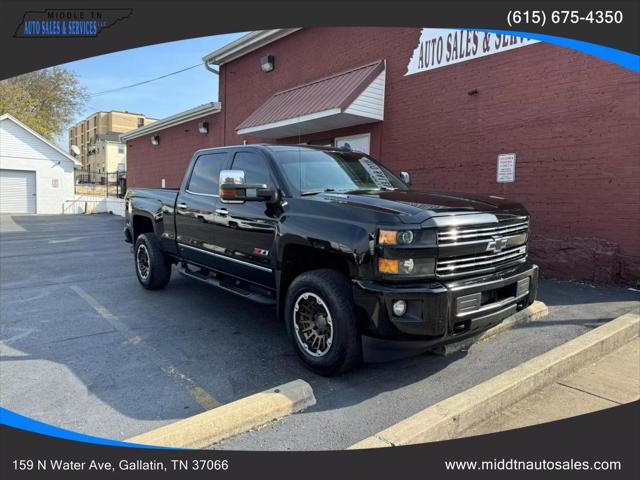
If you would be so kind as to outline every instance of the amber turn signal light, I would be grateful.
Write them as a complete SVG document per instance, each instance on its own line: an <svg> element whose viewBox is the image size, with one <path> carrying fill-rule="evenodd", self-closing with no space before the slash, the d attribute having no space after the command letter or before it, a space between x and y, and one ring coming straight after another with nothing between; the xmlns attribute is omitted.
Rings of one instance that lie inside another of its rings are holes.
<svg viewBox="0 0 640 480"><path fill-rule="evenodd" d="M228 189L220 188L219 191L219 196L223 198L233 197L237 196L237 190L235 189Z"/></svg>
<svg viewBox="0 0 640 480"><path fill-rule="evenodd" d="M394 259L379 258L378 263L378 269L380 273L395 274L399 274L399 261Z"/></svg>
<svg viewBox="0 0 640 480"><path fill-rule="evenodd" d="M397 245L397 231L389 230L379 230L379 244L384 245Z"/></svg>

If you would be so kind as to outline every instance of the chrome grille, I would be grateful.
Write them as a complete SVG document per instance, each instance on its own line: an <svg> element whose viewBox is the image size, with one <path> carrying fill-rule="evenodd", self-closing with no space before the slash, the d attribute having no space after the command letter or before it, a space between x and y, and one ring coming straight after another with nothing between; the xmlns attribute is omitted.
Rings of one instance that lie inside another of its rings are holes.
<svg viewBox="0 0 640 480"><path fill-rule="evenodd" d="M486 253L451 257L439 258L437 262L436 271L437 275L441 277L450 277L469 274L476 274L494 270L498 267L517 261L526 259L527 253L527 244L510 248L494 253Z"/></svg>
<svg viewBox="0 0 640 480"><path fill-rule="evenodd" d="M505 225L501 224L488 227L483 227L478 225L447 228L438 232L438 245L447 245L484 240L489 240L496 236L499 237L516 235L528 232L528 221L514 223Z"/></svg>

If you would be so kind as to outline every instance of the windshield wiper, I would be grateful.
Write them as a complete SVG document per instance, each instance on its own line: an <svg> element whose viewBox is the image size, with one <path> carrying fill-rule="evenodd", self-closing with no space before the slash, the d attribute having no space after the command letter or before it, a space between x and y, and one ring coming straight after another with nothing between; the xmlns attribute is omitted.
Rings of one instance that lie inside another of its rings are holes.
<svg viewBox="0 0 640 480"><path fill-rule="evenodd" d="M314 191L310 191L302 192L301 195L302 196L314 195L322 193L333 192L337 191L336 190L332 188L326 188L328 189Z"/></svg>
<svg viewBox="0 0 640 480"><path fill-rule="evenodd" d="M337 190L333 188L328 188L321 190L310 191L302 192L300 196L305 196L314 195L322 193L334 192L339 193L345 194L354 193L369 193L383 191L393 191L397 189L393 187L381 187L379 188L369 188L359 189L341 190Z"/></svg>
<svg viewBox="0 0 640 480"><path fill-rule="evenodd" d="M383 191L392 191L396 190L395 188L391 187L382 187L380 188L360 189L356 189L343 192L341 193L373 193Z"/></svg>

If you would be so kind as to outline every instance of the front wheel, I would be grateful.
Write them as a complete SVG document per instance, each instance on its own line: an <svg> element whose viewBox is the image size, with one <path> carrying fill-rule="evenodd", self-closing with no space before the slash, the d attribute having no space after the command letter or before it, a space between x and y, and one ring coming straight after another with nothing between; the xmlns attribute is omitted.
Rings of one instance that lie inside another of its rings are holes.
<svg viewBox="0 0 640 480"><path fill-rule="evenodd" d="M162 289L168 284L171 274L171 262L161 249L160 244L156 236L152 233L143 233L136 240L134 249L136 273L138 280L143 287L150 290Z"/></svg>
<svg viewBox="0 0 640 480"><path fill-rule="evenodd" d="M304 363L314 372L327 376L343 373L355 367L362 359L361 339L356 325L354 304L348 279L338 271L322 269L303 273L295 279L289 287L286 299L285 314L288 333L296 351Z"/></svg>

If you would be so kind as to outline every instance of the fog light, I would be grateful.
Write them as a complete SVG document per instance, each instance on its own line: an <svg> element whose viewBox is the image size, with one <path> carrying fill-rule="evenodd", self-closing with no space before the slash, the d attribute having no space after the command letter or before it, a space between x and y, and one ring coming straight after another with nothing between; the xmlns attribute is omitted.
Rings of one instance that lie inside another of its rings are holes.
<svg viewBox="0 0 640 480"><path fill-rule="evenodd" d="M398 300L393 303L392 310L393 308L393 314L398 317L399 317L405 314L407 305L405 301L403 300Z"/></svg>
<svg viewBox="0 0 640 480"><path fill-rule="evenodd" d="M415 263L413 259L405 259L400 262L400 267L399 269L401 273L410 274L414 271Z"/></svg>

